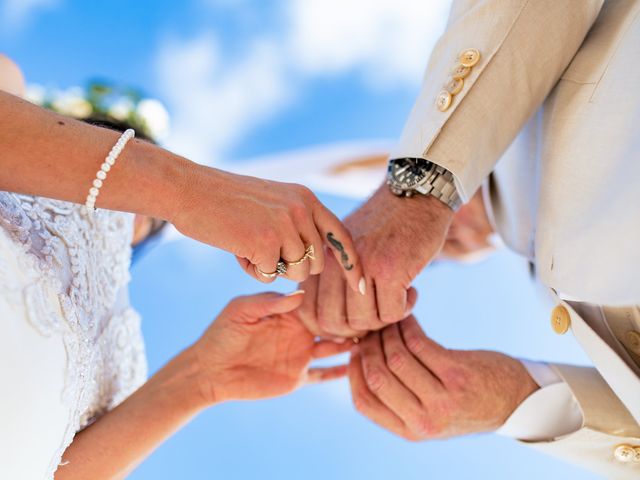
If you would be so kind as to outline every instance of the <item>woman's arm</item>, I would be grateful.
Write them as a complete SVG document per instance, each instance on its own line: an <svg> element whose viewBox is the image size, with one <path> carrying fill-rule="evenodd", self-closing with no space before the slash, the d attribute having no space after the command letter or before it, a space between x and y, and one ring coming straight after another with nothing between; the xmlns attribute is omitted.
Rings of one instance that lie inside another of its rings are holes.
<svg viewBox="0 0 640 480"><path fill-rule="evenodd" d="M166 439L178 430L206 406L203 395L198 395L197 373L197 364L190 350L186 350L171 361L145 384L120 405L93 424L78 434L64 454L62 462L55 475L55 480L114 479L124 478L156 448Z"/></svg>
<svg viewBox="0 0 640 480"><path fill-rule="evenodd" d="M120 405L78 434L63 456L63 461L55 475L55 480L107 480L124 478L158 446L204 408L227 401L270 398L288 393L308 382L328 380L346 375L346 366L308 370L312 359L335 355L349 350L349 343L315 342L314 337L291 312L300 306L304 292L300 291L288 296L272 293L237 298L229 304L196 344L181 353Z"/></svg>
<svg viewBox="0 0 640 480"><path fill-rule="evenodd" d="M314 245L315 259L288 268L287 277L298 282L322 271L324 263L323 243L333 248L334 255L342 261L344 274L353 290L361 290L362 272L350 234L338 219L307 189L298 185L280 183L232 174L198 164L149 143L135 139L126 146L117 163L110 171L97 199L97 207L143 214L170 221L185 235L230 252L237 256L246 272L266 284L275 278L258 274L255 267L266 273L275 272L279 259L295 262L301 259L310 245ZM46 110L5 92L0 92L0 190L10 191L82 203L105 157L119 137L119 133L80 122ZM328 237L338 241L329 243Z"/></svg>
<svg viewBox="0 0 640 480"><path fill-rule="evenodd" d="M27 101L4 92L0 93L0 190L43 196L83 204L96 173L107 154L120 136L119 132L93 126L65 117L31 104ZM195 164L147 142L133 139L126 147L101 189L97 204L102 208L143 213L165 219L176 217L174 211L188 182L188 177L197 169Z"/></svg>

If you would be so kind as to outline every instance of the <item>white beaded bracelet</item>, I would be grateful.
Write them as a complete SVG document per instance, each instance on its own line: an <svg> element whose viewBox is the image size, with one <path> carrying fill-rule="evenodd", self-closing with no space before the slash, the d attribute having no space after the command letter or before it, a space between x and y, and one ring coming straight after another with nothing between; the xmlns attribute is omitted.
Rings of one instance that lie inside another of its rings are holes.
<svg viewBox="0 0 640 480"><path fill-rule="evenodd" d="M95 204L99 191L107 177L107 174L114 165L117 159L124 149L128 141L132 139L135 135L135 131L132 129L127 129L120 137L107 156L99 171L96 173L96 177L93 181L92 187L90 189L85 204L86 210L90 216L95 209Z"/></svg>

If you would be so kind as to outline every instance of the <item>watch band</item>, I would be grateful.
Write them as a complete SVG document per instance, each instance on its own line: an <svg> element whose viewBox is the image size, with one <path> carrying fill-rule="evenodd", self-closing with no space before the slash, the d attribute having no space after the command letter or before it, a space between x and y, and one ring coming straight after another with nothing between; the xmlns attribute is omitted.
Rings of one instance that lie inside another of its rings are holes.
<svg viewBox="0 0 640 480"><path fill-rule="evenodd" d="M458 210L463 203L456 189L453 174L444 168L438 165L434 165L434 168L431 173L422 184L415 187L416 192L426 195L432 195L447 205L454 211Z"/></svg>

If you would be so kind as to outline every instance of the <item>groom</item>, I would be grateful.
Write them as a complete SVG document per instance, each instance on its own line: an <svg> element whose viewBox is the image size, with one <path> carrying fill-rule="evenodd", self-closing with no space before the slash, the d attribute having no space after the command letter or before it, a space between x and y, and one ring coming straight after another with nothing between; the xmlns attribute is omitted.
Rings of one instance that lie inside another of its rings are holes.
<svg viewBox="0 0 640 480"><path fill-rule="evenodd" d="M456 0L453 4L447 30L432 53L420 94L389 167L388 183L346 220L360 254L366 276L366 296L356 295L346 287L337 263L330 258L322 275L305 282L306 302L300 315L315 334L364 338L351 357L350 377L354 402L359 411L387 429L411 440L439 438L498 429L535 447L611 477L637 479L640 475L640 252L640 187L640 93L640 2L632 0ZM406 318L410 283L440 251L457 208L481 188L485 198L484 205L496 231L510 248L528 258L558 304L550 313L552 329L561 336L571 331L595 364L595 368L526 363L495 352L447 350L428 338L413 317Z"/></svg>

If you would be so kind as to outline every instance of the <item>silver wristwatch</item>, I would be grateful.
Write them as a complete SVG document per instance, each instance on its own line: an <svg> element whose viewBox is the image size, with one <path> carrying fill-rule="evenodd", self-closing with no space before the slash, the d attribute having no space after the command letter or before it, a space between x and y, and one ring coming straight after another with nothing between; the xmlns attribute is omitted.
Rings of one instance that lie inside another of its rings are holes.
<svg viewBox="0 0 640 480"><path fill-rule="evenodd" d="M396 195L409 197L417 193L434 196L455 211L461 206L462 202L455 186L453 175L450 171L425 159L419 158L390 159L387 176L387 182L392 193Z"/></svg>

